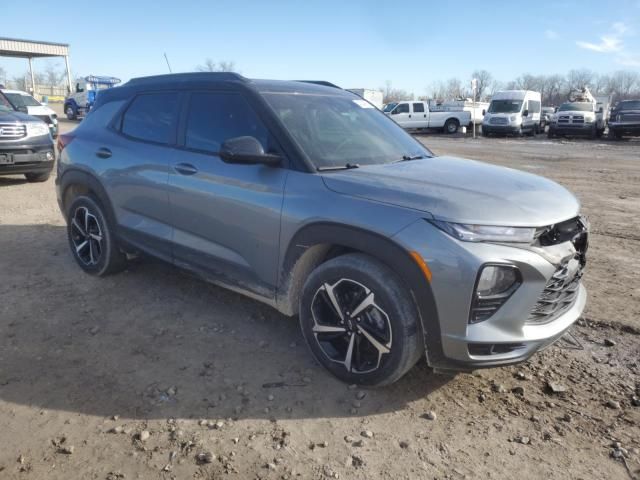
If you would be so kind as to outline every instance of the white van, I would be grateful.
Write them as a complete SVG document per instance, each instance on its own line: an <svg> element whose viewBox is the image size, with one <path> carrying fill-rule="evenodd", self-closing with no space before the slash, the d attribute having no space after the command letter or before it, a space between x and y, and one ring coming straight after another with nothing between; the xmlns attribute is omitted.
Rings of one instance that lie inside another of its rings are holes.
<svg viewBox="0 0 640 480"><path fill-rule="evenodd" d="M524 133L535 135L541 131L541 93L525 90L510 90L498 92L493 95L488 109L485 113L482 124L482 133L484 137L492 134L511 134L520 136Z"/></svg>

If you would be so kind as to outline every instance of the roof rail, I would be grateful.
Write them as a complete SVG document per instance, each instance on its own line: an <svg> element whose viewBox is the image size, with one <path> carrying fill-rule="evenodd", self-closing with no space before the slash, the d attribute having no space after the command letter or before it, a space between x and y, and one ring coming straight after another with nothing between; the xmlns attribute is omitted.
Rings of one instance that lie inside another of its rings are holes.
<svg viewBox="0 0 640 480"><path fill-rule="evenodd" d="M190 72L186 73L165 74L159 75L133 78L127 82L130 85L151 84L166 81L233 81L248 82L249 80L238 73L232 72Z"/></svg>
<svg viewBox="0 0 640 480"><path fill-rule="evenodd" d="M295 80L298 82L313 84L341 89L343 89L342 88L332 83L327 81L317 80Z"/></svg>

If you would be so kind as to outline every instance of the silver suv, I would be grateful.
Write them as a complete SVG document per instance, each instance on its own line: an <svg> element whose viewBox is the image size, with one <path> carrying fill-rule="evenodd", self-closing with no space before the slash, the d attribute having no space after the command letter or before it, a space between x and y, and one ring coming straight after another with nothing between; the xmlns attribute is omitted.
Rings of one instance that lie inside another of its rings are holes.
<svg viewBox="0 0 640 480"><path fill-rule="evenodd" d="M76 261L85 272L101 276L124 269L128 255L143 252L192 271L207 279L266 303L288 316L298 315L302 331L313 355L334 375L347 382L379 386L396 381L423 356L433 368L463 370L522 362L563 335L583 311L587 294L580 281L585 261L588 228L574 196L555 182L530 174L473 161L434 155L364 99L325 82L250 80L233 73L196 73L140 78L101 93L91 114L70 134L59 136L60 157L56 182L59 205L67 221L68 241Z"/></svg>

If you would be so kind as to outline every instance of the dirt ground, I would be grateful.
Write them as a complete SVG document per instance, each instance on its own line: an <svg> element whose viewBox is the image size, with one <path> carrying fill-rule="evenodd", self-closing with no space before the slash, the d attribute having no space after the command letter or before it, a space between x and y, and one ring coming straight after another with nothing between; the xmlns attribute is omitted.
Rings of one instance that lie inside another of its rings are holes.
<svg viewBox="0 0 640 480"><path fill-rule="evenodd" d="M355 389L334 380L310 358L296 322L263 305L193 278L169 266L149 260L135 262L125 273L99 280L86 275L75 265L66 245L64 222L56 206L53 179L43 184L26 184L21 178L0 176L0 479L177 479L252 478L431 479L517 478L616 479L640 478L640 173L640 142L527 139L468 139L435 135L419 137L438 154L451 154L510 166L550 177L577 193L593 225L586 282L590 294L588 308L573 332L584 349L573 349L567 344L553 346L522 365L448 377L433 374L422 362L394 386L376 390Z"/></svg>

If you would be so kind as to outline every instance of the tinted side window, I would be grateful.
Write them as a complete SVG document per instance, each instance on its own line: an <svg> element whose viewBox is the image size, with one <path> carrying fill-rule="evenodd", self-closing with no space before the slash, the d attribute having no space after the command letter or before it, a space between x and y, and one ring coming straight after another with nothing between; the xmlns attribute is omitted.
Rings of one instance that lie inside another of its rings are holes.
<svg viewBox="0 0 640 480"><path fill-rule="evenodd" d="M424 104L420 103L413 103L413 109L414 113L422 113L425 111L424 108Z"/></svg>
<svg viewBox="0 0 640 480"><path fill-rule="evenodd" d="M395 111L397 113L409 113L409 103L399 104Z"/></svg>
<svg viewBox="0 0 640 480"><path fill-rule="evenodd" d="M147 141L164 144L172 143L178 111L178 93L165 93L143 94L135 98L124 114L122 124L122 132L134 138Z"/></svg>
<svg viewBox="0 0 640 480"><path fill-rule="evenodd" d="M222 143L231 138L242 136L252 136L259 140L266 152L270 150L267 130L245 99L240 94L226 93L196 93L191 94L186 130L185 143L186 147L215 153L219 152Z"/></svg>

